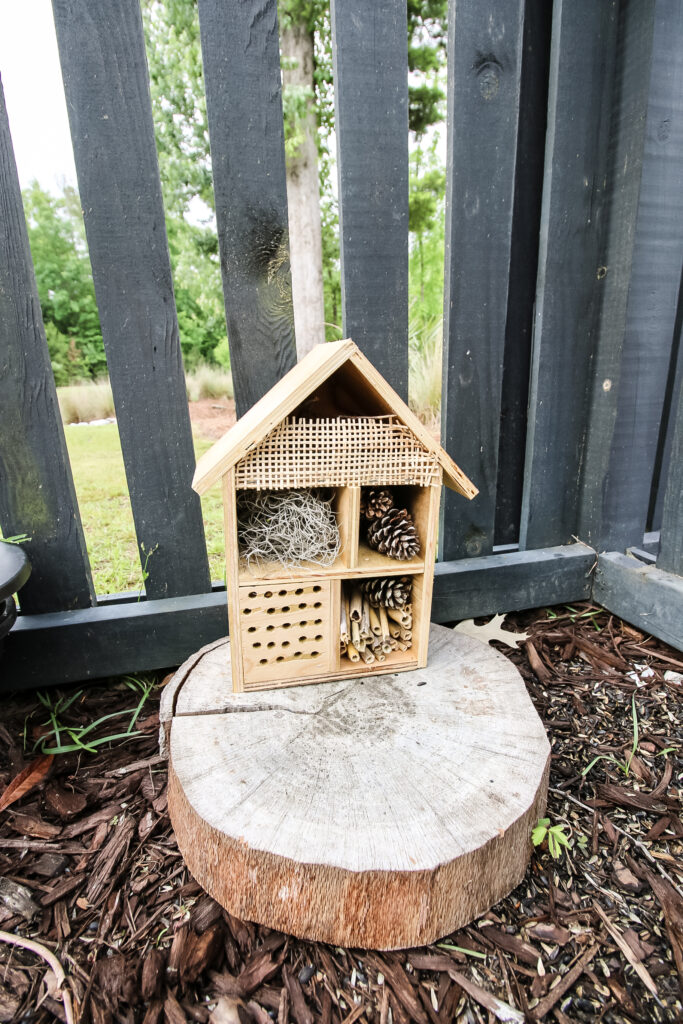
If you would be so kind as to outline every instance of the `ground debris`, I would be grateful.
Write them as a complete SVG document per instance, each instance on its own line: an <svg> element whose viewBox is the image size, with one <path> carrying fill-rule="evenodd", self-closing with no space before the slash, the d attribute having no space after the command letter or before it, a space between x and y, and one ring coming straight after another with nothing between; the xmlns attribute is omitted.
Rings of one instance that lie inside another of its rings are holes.
<svg viewBox="0 0 683 1024"><path fill-rule="evenodd" d="M64 966L77 1017L98 1024L224 1023L363 1024L470 1024L487 1021L670 1022L682 1015L680 979L683 975L683 830L680 799L681 691L681 654L592 605L578 605L507 616L505 628L529 634L519 649L500 648L519 668L553 745L548 816L551 826L560 826L571 844L554 861L545 842L537 848L522 884L476 922L431 947L393 953L340 949L297 940L230 916L191 879L177 849L167 814L166 767L156 747L157 690L146 702L138 733L122 744L58 756L31 769L42 710L32 693L5 699L0 741L0 776L16 798L0 816L0 877L8 898L0 901L0 929L35 939L51 950ZM0 945L0 1021L25 1019L44 1024L64 1014L62 1004L45 989L45 968L25 950ZM117 682L87 690L69 709L69 725L82 725L131 707L131 688Z"/></svg>

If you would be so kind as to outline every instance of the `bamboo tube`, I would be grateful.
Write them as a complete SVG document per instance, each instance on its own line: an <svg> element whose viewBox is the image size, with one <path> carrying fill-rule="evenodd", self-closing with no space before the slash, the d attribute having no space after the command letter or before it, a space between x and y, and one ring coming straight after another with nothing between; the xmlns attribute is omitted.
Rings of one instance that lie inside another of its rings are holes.
<svg viewBox="0 0 683 1024"><path fill-rule="evenodd" d="M355 621L360 622L362 615L362 595L360 589L356 587L354 587L351 593L349 605L351 622Z"/></svg>
<svg viewBox="0 0 683 1024"><path fill-rule="evenodd" d="M390 654L394 648L392 646L390 641L384 641L382 645L382 652L385 654Z"/></svg>
<svg viewBox="0 0 683 1024"><path fill-rule="evenodd" d="M355 645L358 651L362 654L366 649L367 643L365 638L361 637Z"/></svg>
<svg viewBox="0 0 683 1024"><path fill-rule="evenodd" d="M360 631L362 636L369 638L372 636L369 614L369 603L365 597L362 602L361 626Z"/></svg>
<svg viewBox="0 0 683 1024"><path fill-rule="evenodd" d="M347 630L348 630L350 634L350 625L351 621L350 614L350 609L348 592L344 591L342 597L342 602L344 606L345 616L347 626Z"/></svg>
<svg viewBox="0 0 683 1024"><path fill-rule="evenodd" d="M372 665L375 661L375 656L372 651L366 648L361 652L361 656L366 665Z"/></svg>
<svg viewBox="0 0 683 1024"><path fill-rule="evenodd" d="M378 663L383 663L386 659L386 655L382 651L380 647L375 653L375 658Z"/></svg>
<svg viewBox="0 0 683 1024"><path fill-rule="evenodd" d="M411 645L403 642L404 641L398 640L397 643L397 649L403 652L407 650L408 650Z"/></svg>
<svg viewBox="0 0 683 1024"><path fill-rule="evenodd" d="M377 609L368 604L370 625L372 633L376 636L381 636L381 627Z"/></svg>
<svg viewBox="0 0 683 1024"><path fill-rule="evenodd" d="M350 661L354 663L360 661L360 654L356 648L353 643L349 643L347 647L347 656Z"/></svg>
<svg viewBox="0 0 683 1024"><path fill-rule="evenodd" d="M412 622L412 615L405 612L405 609L397 609L387 608L385 611L389 618L400 625L406 625L410 622Z"/></svg>
<svg viewBox="0 0 683 1024"><path fill-rule="evenodd" d="M347 653L347 645L346 643L342 643L341 645L340 643L340 657L344 657Z"/></svg>
<svg viewBox="0 0 683 1024"><path fill-rule="evenodd" d="M400 639L406 642L412 640L412 629L400 628Z"/></svg>
<svg viewBox="0 0 683 1024"><path fill-rule="evenodd" d="M349 640L348 624L346 602L342 600L340 603L340 639L342 643L347 644Z"/></svg>
<svg viewBox="0 0 683 1024"><path fill-rule="evenodd" d="M384 639L388 639L390 635L387 614L387 609L381 606L379 608L379 616L381 628L381 634Z"/></svg>
<svg viewBox="0 0 683 1024"><path fill-rule="evenodd" d="M401 631L401 627L397 623L390 621L388 625L390 636L397 638L400 636Z"/></svg>

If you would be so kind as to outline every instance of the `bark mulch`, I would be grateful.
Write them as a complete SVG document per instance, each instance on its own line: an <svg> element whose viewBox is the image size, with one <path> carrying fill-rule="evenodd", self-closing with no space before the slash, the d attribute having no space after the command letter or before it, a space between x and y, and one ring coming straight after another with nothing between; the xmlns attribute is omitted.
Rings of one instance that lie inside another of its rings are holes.
<svg viewBox="0 0 683 1024"><path fill-rule="evenodd" d="M167 816L165 763L157 756L158 687L150 694L133 728L136 735L113 744L38 759L41 737L50 727L50 710L31 693L3 699L4 724L0 726L0 793L10 784L23 795L0 813L0 930L33 939L54 953L64 969L75 1018L102 1024L112 1022L245 1024L343 1022L436 1024L445 1021L673 1021L681 1019L683 966L683 872L680 785L681 701L683 655L600 610L580 605L508 616L506 627L530 632L520 650L504 650L518 666L551 740L553 753L548 818L571 842L555 860L545 844L536 848L523 883L477 922L431 947L390 954L344 949L303 942L232 917L201 891L182 864ZM66 1020L58 977L34 951L0 942L0 1021ZM79 739L83 744L126 729L141 692L122 680L85 690L66 708L71 691L45 693L59 722L74 730L115 712L130 712L104 722ZM61 732L63 746L75 735Z"/></svg>

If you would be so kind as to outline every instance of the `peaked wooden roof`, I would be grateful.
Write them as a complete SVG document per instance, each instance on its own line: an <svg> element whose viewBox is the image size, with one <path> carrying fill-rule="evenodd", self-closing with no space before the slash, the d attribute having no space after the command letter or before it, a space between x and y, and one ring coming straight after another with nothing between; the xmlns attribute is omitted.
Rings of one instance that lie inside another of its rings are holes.
<svg viewBox="0 0 683 1024"><path fill-rule="evenodd" d="M424 446L436 456L443 469L445 485L471 499L478 493L477 489L430 433L360 351L351 339L320 344L309 353L253 406L198 461L192 484L194 490L202 495L305 400L313 392L338 369L347 362L351 362L363 376L372 390L386 403L401 422L408 427Z"/></svg>

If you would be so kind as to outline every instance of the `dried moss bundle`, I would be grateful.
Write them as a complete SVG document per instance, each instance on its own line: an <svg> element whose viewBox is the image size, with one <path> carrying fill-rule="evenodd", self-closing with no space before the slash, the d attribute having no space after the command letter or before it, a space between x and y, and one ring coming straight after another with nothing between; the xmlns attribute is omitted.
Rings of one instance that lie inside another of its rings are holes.
<svg viewBox="0 0 683 1024"><path fill-rule="evenodd" d="M331 507L331 499L308 490L290 490L286 491L240 491L237 496L237 528L240 557L250 565L273 561L280 562L285 568L299 568L307 562L327 567L334 562L340 550L341 544L339 531L334 513Z"/></svg>

